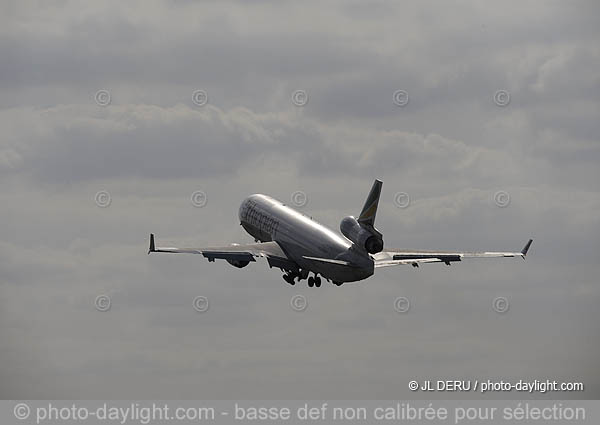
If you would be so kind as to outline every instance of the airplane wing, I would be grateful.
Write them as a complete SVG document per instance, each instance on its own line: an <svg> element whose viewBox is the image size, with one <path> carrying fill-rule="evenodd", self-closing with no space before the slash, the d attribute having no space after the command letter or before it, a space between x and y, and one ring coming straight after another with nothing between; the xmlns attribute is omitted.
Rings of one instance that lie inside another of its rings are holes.
<svg viewBox="0 0 600 425"><path fill-rule="evenodd" d="M406 264L410 264L414 267L418 267L422 263L429 263L442 262L448 265L452 262L460 261L464 258L484 258L507 257L518 257L525 258L533 241L531 238L520 252L454 252L432 251L391 250L385 250L374 255L375 267L386 267Z"/></svg>
<svg viewBox="0 0 600 425"><path fill-rule="evenodd" d="M233 244L228 246L218 247L192 248L160 247L156 247L154 234L150 234L150 246L147 254L154 252L161 253L176 253L199 254L208 259L209 262L213 262L217 259L223 259L229 261L241 261L256 262L255 257L265 257L270 267L274 267L290 271L298 271L298 266L294 261L290 259L276 242L268 242L248 244Z"/></svg>

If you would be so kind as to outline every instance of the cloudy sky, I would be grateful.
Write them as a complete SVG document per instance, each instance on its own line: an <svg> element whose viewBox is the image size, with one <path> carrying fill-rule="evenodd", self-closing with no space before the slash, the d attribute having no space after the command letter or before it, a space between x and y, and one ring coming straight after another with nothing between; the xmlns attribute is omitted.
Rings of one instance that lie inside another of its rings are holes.
<svg viewBox="0 0 600 425"><path fill-rule="evenodd" d="M0 397L9 398L399 399L422 396L407 389L410 379L549 379L584 382L585 393L545 395L550 398L600 398L600 244L600 37L597 2L401 2L208 2L139 0L130 2L3 1L0 13L0 222ZM236 210L245 195L264 192L289 203L293 192L304 191L308 201L301 209L335 230L343 216L358 213L375 177L385 181L377 222L389 248L519 250L529 237L536 239L527 259L470 260L459 264L388 268L359 284L313 288L289 286L262 260L242 270L194 256L146 255L149 232L155 232L160 243L199 246L252 240L239 226ZM309 306L301 313L290 308L290 298L304 294ZM506 297L511 308L502 315L491 308L495 297ZM393 309L397 296L410 299L410 310L402 315ZM202 314L193 309L193 299L204 295L211 308ZM189 199L195 190L206 193L206 206L196 208ZM101 312L94 304L99 295L111 297L110 311ZM401 209L393 202L398 192L409 194L410 204ZM193 93L201 89L207 94L206 105L195 105ZM305 90L304 106L293 104L295 90ZM520 398L522 394L502 393L485 396ZM476 398L472 393L439 396ZM394 98L395 91L404 90L409 97Z"/></svg>

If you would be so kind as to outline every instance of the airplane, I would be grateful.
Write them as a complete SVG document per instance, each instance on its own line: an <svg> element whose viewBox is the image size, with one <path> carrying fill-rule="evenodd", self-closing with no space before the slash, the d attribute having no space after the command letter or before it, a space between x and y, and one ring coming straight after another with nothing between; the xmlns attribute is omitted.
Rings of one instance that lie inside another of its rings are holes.
<svg viewBox="0 0 600 425"><path fill-rule="evenodd" d="M341 220L339 234L304 214L267 195L254 194L243 200L238 211L240 224L256 241L252 244L233 244L221 247L191 248L156 247L154 234L150 234L150 245L148 253L177 253L200 254L211 262L221 258L237 268L245 267L256 258L264 257L271 268L279 268L283 273L283 279L291 285L305 279L309 287L321 287L321 277L339 286L344 283L361 281L373 275L376 268L409 264L415 267L428 263L444 263L448 265L466 258L514 257L525 258L533 240L529 240L520 252L458 252L384 249L383 235L374 225L383 182L377 178L373 184L359 217L347 216Z"/></svg>

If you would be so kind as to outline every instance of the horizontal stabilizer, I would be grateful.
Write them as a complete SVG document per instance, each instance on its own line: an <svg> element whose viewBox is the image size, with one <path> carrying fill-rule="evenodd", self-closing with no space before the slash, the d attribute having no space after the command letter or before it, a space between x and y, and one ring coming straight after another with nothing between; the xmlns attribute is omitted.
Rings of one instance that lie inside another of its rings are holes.
<svg viewBox="0 0 600 425"><path fill-rule="evenodd" d="M341 260L332 259L316 257L303 256L302 258L309 260L314 261L331 264L346 266L350 266L353 264L349 262Z"/></svg>

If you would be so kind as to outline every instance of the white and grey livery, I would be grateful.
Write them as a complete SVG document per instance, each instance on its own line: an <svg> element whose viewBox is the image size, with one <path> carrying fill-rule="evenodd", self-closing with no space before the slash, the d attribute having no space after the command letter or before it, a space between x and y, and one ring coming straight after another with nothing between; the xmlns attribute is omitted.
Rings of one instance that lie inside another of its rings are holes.
<svg viewBox="0 0 600 425"><path fill-rule="evenodd" d="M150 234L150 247L148 252L181 253L201 254L211 262L217 259L222 259L239 268L245 267L257 257L265 257L270 267L276 267L284 272L283 279L291 285L306 278L310 287L321 285L321 276L339 286L346 282L360 281L373 275L375 268L407 264L417 267L422 263L442 262L448 265L463 258L520 257L524 259L532 242L531 238L520 252L452 252L384 249L383 235L374 227L375 219L383 181L375 180L358 219L352 216L345 217L340 224L341 235L296 210L269 196L260 194L251 195L243 201L239 209L240 224L257 242L252 244L234 244L222 247L190 248L156 247L154 235Z"/></svg>

